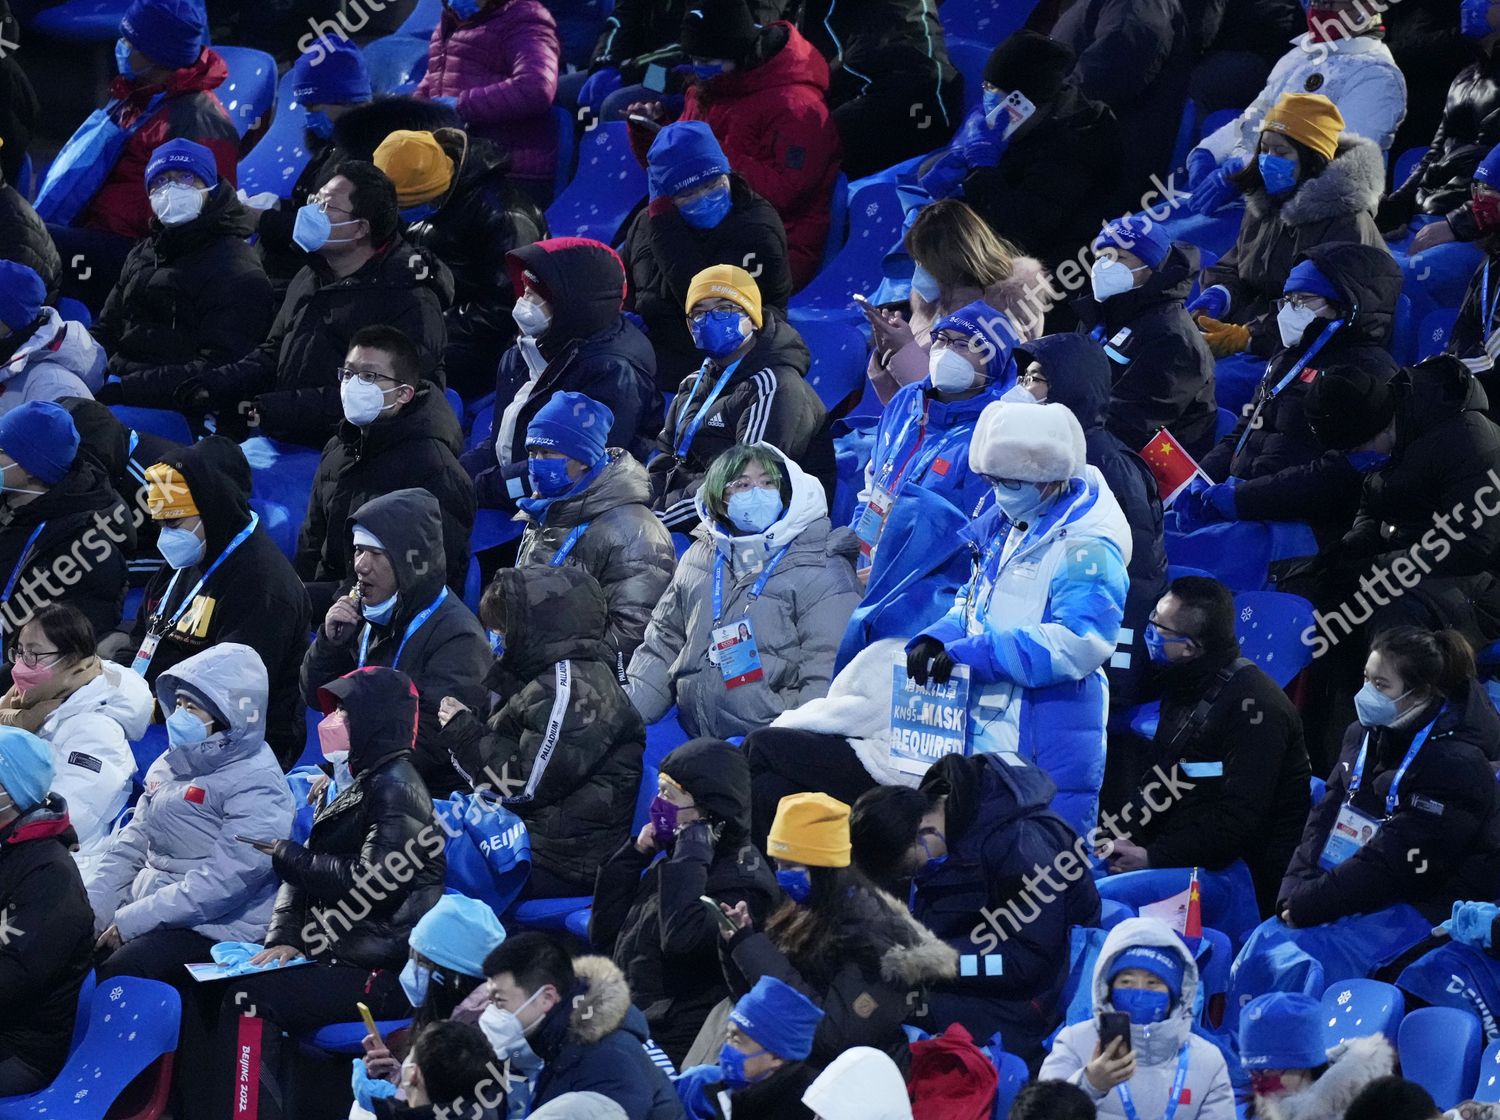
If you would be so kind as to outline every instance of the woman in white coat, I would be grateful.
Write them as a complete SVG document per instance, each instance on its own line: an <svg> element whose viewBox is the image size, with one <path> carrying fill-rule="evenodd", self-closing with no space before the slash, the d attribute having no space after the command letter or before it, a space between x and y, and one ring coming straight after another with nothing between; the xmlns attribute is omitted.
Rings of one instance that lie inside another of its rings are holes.
<svg viewBox="0 0 1500 1120"><path fill-rule="evenodd" d="M129 742L143 736L151 718L152 698L144 679L123 666L101 660L95 655L96 638L89 620L71 605L55 604L43 608L20 630L6 657L12 665L13 687L0 698L0 724L33 732L50 745L56 769L51 791L63 797L80 844L75 856L85 879L115 821L126 806L137 767Z"/></svg>

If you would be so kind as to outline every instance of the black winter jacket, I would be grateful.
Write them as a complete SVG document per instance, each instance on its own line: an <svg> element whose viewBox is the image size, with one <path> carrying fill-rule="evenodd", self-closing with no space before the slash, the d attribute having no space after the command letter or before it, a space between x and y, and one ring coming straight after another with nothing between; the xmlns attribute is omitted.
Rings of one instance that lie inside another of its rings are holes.
<svg viewBox="0 0 1500 1120"><path fill-rule="evenodd" d="M0 1050L36 1068L48 1082L57 1075L66 1060L74 1026L80 988L93 963L93 912L68 845L76 843L63 798L51 793L40 805L31 808L0 832L0 908L8 934L0 948Z"/></svg>
<svg viewBox="0 0 1500 1120"><path fill-rule="evenodd" d="M446 836L435 820L432 799L409 757L417 729L417 695L409 679L394 670L374 667L334 681L322 691L325 713L342 704L348 714L352 783L332 801L319 804L306 845L288 840L277 841L272 865L281 881L265 946L289 945L314 959L334 960L367 969L400 971L407 961L410 930L443 894ZM392 885L395 889L371 889L369 883Z"/></svg>
<svg viewBox="0 0 1500 1120"><path fill-rule="evenodd" d="M41 107L34 87L13 51L0 58L0 136L6 140L0 151L0 169L7 180L18 181L32 135L40 119ZM19 44L21 31L7 0L0 0L0 34L13 44Z"/></svg>
<svg viewBox="0 0 1500 1120"><path fill-rule="evenodd" d="M94 327L94 335L110 354L108 373L122 377L118 399L133 405L171 409L176 403L172 392L157 379L138 381L131 374L165 365L187 365L201 371L240 360L264 340L275 313L271 285L253 248L244 241L255 228L230 183L222 180L211 190L199 218L178 226L164 226L153 218L151 235L132 249Z"/></svg>
<svg viewBox="0 0 1500 1120"><path fill-rule="evenodd" d="M296 568L303 580L344 580L353 574L353 545L347 526L351 513L370 500L395 491L414 487L424 489L437 498L442 514L442 542L447 584L461 596L468 566L470 536L475 516L474 484L457 460L463 449L463 433L454 412L441 388L423 381L412 400L398 412L379 418L362 429L343 419L323 450L296 551Z"/></svg>
<svg viewBox="0 0 1500 1120"><path fill-rule="evenodd" d="M177 573L163 563L147 586L132 634L131 651L138 650L149 632L161 635L145 678L153 687L160 674L212 645L237 641L254 649L266 667L270 687L265 736L284 768L291 768L305 747L305 713L298 686L299 670L307 643L311 608L304 586L263 525L258 525L198 589L191 605L180 611L188 595L250 521L251 470L241 448L223 437L212 437L172 453L163 460L182 474L203 519L206 541L202 561Z"/></svg>
<svg viewBox="0 0 1500 1120"><path fill-rule="evenodd" d="M1042 769L989 753L970 757L953 754L937 761L922 779L922 788L945 792L947 859L934 871L918 870L910 903L913 917L964 956L999 957L1003 968L994 975L982 964L975 974L933 984L928 1003L936 1023L962 1022L975 1039L987 1039L999 1029L1009 1050L1030 1059L1041 1055L1041 1040L1062 1021L1058 998L1068 972L1068 929L1098 924L1100 899L1090 875L1069 881L1044 904L1024 883L1040 868L1057 866L1063 853L1077 850L1079 838L1063 819L1047 807L1057 789ZM1004 912L1013 905L1016 917L1028 919L1017 929Z"/></svg>
<svg viewBox="0 0 1500 1120"><path fill-rule="evenodd" d="M1500 741L1500 721L1482 686L1475 682L1443 704L1435 699L1389 728L1371 729L1362 783L1351 801L1354 808L1377 822L1389 816L1363 848L1332 870L1324 870L1318 861L1340 809L1347 802L1352 775L1367 729L1355 722L1345 733L1341 757L1328 780L1326 794L1309 815L1301 841L1278 892L1278 909L1287 904L1297 926L1321 924L1352 914L1373 912L1403 902L1416 907L1435 923L1449 916L1453 901L1493 897L1500 874L1500 795L1488 757ZM1399 783L1399 799L1393 813L1387 814L1386 799L1397 769L1419 730L1435 719L1435 725Z"/></svg>
<svg viewBox="0 0 1500 1120"><path fill-rule="evenodd" d="M795 4L798 29L829 62L832 79L829 102L833 107L862 94L871 78L877 83L894 79L926 84L950 84L957 73L949 57L937 6L922 0L860 0L859 4L842 0L800 0Z"/></svg>
<svg viewBox="0 0 1500 1120"><path fill-rule="evenodd" d="M1500 243L1488 237L1480 243L1485 252L1485 257L1470 279L1444 352L1460 358L1479 375L1487 390L1495 384L1494 363L1485 348L1486 339L1500 327L1500 317L1491 309L1486 323L1486 298L1492 305L1495 301L1495 293L1500 292L1500 269L1495 265L1500 252Z"/></svg>
<svg viewBox="0 0 1500 1120"><path fill-rule="evenodd" d="M46 285L49 306L57 295L62 266L59 254L45 223L22 195L0 176L0 258L26 265L36 271ZM0 155L8 153L9 144L0 148Z"/></svg>
<svg viewBox="0 0 1500 1120"><path fill-rule="evenodd" d="M437 719L442 698L452 696L471 708L482 709L488 698L483 682L494 660L482 625L453 590L409 638L406 632L420 613L434 604L444 585L443 519L436 499L424 489L400 489L353 507L342 521L341 536L349 538L357 521L387 546L387 555L395 574L399 599L390 620L384 624L370 623L364 664L398 668L412 679L419 693L419 726L412 761L433 797L443 798L466 785L452 767ZM360 667L361 632L353 631L337 642L329 638L322 621L317 619L317 629L300 667L300 691L307 707L319 707L318 689ZM352 575L340 585L340 595L352 594Z"/></svg>
<svg viewBox="0 0 1500 1120"><path fill-rule="evenodd" d="M792 324L767 308L754 346L743 358L703 418L690 445L679 452L678 444L701 411L724 367L699 368L684 379L671 404L656 447L663 453L650 462L655 510L673 532L690 533L699 521L694 499L711 462L734 444L769 443L817 478L831 495L832 446L824 404L805 380L812 360L805 342Z"/></svg>
<svg viewBox="0 0 1500 1120"><path fill-rule="evenodd" d="M610 16L606 19L594 48L591 69L596 70L608 66L619 68L627 84L640 83L649 62L656 61L670 69L674 64L686 61L677 43L687 11L692 5L685 0L617 0ZM763 26L783 18L787 10L794 6L793 0L750 0L748 6L756 23Z"/></svg>
<svg viewBox="0 0 1500 1120"><path fill-rule="evenodd" d="M1084 332L1091 332L1105 347L1113 368L1107 427L1130 449L1139 452L1164 427L1198 460L1212 448L1217 425L1213 355L1184 307L1200 266L1197 247L1176 241L1162 263L1141 286L1100 303L1088 296L1073 302Z"/></svg>
<svg viewBox="0 0 1500 1120"><path fill-rule="evenodd" d="M729 906L745 901L759 929L781 895L767 861L749 841L751 788L748 764L742 751L716 739L695 739L676 749L663 761L660 771L691 792L697 805L723 827L714 841L705 825L683 829L664 858L654 861L627 839L598 869L589 935L594 950L609 954L625 973L634 1002L645 1014L655 1040L679 1066L712 1008L729 993L718 960L719 927L698 900L705 895Z"/></svg>
<svg viewBox="0 0 1500 1120"><path fill-rule="evenodd" d="M587 894L602 861L631 831L636 795L641 782L644 726L616 677L614 653L602 642L606 618L605 599L597 583L580 567L500 569L488 593L499 596L504 604L506 647L484 683L503 700L486 724L474 710L457 714L441 734L455 768L473 786L500 786L504 804L526 822L535 865Z"/></svg>
<svg viewBox="0 0 1500 1120"><path fill-rule="evenodd" d="M1135 842L1145 847L1151 868L1205 867L1221 872L1236 860L1244 860L1250 869L1262 915L1270 917L1280 882L1301 837L1310 805L1309 790L1310 768L1300 717L1282 690L1257 666L1248 662L1236 671L1239 647L1174 665L1158 673L1162 713L1154 740L1151 765L1170 775L1180 763L1183 780L1192 783L1160 813L1143 812ZM1221 689L1205 719L1184 730L1221 670L1235 673ZM1144 797L1136 797L1138 814L1145 808Z"/></svg>
<svg viewBox="0 0 1500 1120"><path fill-rule="evenodd" d="M1222 482L1231 475L1244 481L1235 488L1235 511L1241 519L1307 521L1324 534L1342 534L1356 509L1362 477L1342 452L1326 450L1310 428L1303 412L1307 391L1320 370L1343 364L1357 365L1384 379L1395 375L1398 367L1389 350L1403 273L1385 250L1349 243L1315 246L1298 258L1311 260L1343 295L1341 302L1351 310L1347 319L1292 382L1274 396L1269 395L1318 340L1328 321L1315 320L1297 347L1282 348L1270 362L1247 414L1200 463L1209 476ZM1248 428L1249 434L1237 455L1235 450Z"/></svg>
<svg viewBox="0 0 1500 1120"><path fill-rule="evenodd" d="M659 203L640 211L627 229L622 254L629 281L631 306L642 318L657 357L657 384L670 393L702 362L686 323L686 297L694 276L715 264L730 264L753 272L764 305L784 313L792 288L785 227L776 209L737 174L730 174L731 210L716 228L699 230L689 225L673 205Z"/></svg>

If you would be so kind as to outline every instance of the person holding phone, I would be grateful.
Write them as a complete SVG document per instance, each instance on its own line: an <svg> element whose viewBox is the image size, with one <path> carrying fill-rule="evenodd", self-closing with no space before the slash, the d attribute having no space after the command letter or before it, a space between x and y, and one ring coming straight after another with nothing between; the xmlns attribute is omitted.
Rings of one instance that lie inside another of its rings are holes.
<svg viewBox="0 0 1500 1120"><path fill-rule="evenodd" d="M1062 1028L1040 1068L1040 1080L1065 1080L1085 1090L1094 1102L1101 1120L1170 1116L1177 1120L1235 1120L1235 1099L1225 1060L1213 1043L1192 1033L1194 1008L1199 981L1198 966L1183 940L1166 924L1155 918L1130 918L1111 929L1096 963L1092 982L1094 1018Z"/></svg>

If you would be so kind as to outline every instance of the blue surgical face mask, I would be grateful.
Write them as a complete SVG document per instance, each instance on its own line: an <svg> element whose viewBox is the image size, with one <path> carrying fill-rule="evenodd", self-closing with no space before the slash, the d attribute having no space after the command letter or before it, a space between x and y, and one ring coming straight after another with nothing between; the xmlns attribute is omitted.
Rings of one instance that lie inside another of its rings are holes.
<svg viewBox="0 0 1500 1120"><path fill-rule="evenodd" d="M733 353L750 337L750 326L748 316L734 308L719 308L707 313L701 323L692 323L690 328L695 345L702 352L716 359L722 359Z"/></svg>
<svg viewBox="0 0 1500 1120"><path fill-rule="evenodd" d="M480 0L447 0L449 8L462 20L471 19L480 9L481 5Z"/></svg>
<svg viewBox="0 0 1500 1120"><path fill-rule="evenodd" d="M753 487L747 490L730 495L727 503L728 515L731 522L744 533L753 534L764 532L780 518L784 507L778 490L759 487Z"/></svg>
<svg viewBox="0 0 1500 1120"><path fill-rule="evenodd" d="M361 613L366 620L381 625L389 623L394 614L400 593L392 595L379 604L371 604L361 603Z"/></svg>
<svg viewBox="0 0 1500 1120"><path fill-rule="evenodd" d="M125 38L119 38L115 45L115 60L118 74L128 80L136 80L139 76L130 64L130 56L132 52L131 46Z"/></svg>
<svg viewBox="0 0 1500 1120"><path fill-rule="evenodd" d="M319 140L326 141L333 137L334 123L323 110L308 112L305 116L305 127L308 132Z"/></svg>
<svg viewBox="0 0 1500 1120"><path fill-rule="evenodd" d="M533 492L545 498L555 498L569 490L573 485L573 481L568 474L568 459L552 459L530 458L528 462L528 473Z"/></svg>
<svg viewBox="0 0 1500 1120"><path fill-rule="evenodd" d="M809 897L812 889L810 874L806 868L791 868L776 870L776 881L786 895L799 905Z"/></svg>
<svg viewBox="0 0 1500 1120"><path fill-rule="evenodd" d="M758 1057L766 1052L763 1048L753 1055L743 1053L726 1041L721 1048L718 1064L724 1083L732 1090L743 1089L766 1076L752 1080L747 1074L745 1068L747 1060L752 1057Z"/></svg>
<svg viewBox="0 0 1500 1120"><path fill-rule="evenodd" d="M985 90L982 95L982 110L986 117L994 113L1001 103L1004 95L999 91L993 91Z"/></svg>
<svg viewBox="0 0 1500 1120"><path fill-rule="evenodd" d="M185 708L176 707L166 716L165 725L170 746L181 748L195 746L205 741L209 735L209 730L202 720Z"/></svg>
<svg viewBox="0 0 1500 1120"><path fill-rule="evenodd" d="M202 559L206 543L194 532L174 526L162 526L159 531L157 545L158 549L170 567L177 570L189 567Z"/></svg>
<svg viewBox="0 0 1500 1120"><path fill-rule="evenodd" d="M726 186L678 207L685 221L695 229L709 229L717 227L728 214L732 206L730 189Z"/></svg>
<svg viewBox="0 0 1500 1120"><path fill-rule="evenodd" d="M295 220L292 238L295 243L309 253L315 252L329 244L339 244L355 238L332 239L331 232L334 227L358 224L359 219L333 223L317 203L309 202L299 209Z"/></svg>
<svg viewBox="0 0 1500 1120"><path fill-rule="evenodd" d="M1165 644L1162 636L1154 624L1148 623L1145 628L1143 638L1151 662L1166 665L1169 661L1165 648Z"/></svg>
<svg viewBox="0 0 1500 1120"><path fill-rule="evenodd" d="M1115 988L1111 992L1110 1001L1115 1010L1129 1015L1132 1025L1147 1025L1164 1021L1170 1009L1171 1000L1170 993L1145 989Z"/></svg>
<svg viewBox="0 0 1500 1120"><path fill-rule="evenodd" d="M1046 483L1022 482L1018 488L1012 489L1000 483L993 487L997 505L1012 523L1033 523L1045 510L1052 500L1043 494Z"/></svg>
<svg viewBox="0 0 1500 1120"><path fill-rule="evenodd" d="M701 82L708 82L724 73L726 69L726 65L722 60L705 63L695 63L690 65L690 69L696 79Z"/></svg>
<svg viewBox="0 0 1500 1120"><path fill-rule="evenodd" d="M433 201L407 208L399 211L401 219L405 223L410 224L421 221L429 217L437 211L438 207Z"/></svg>
<svg viewBox="0 0 1500 1120"><path fill-rule="evenodd" d="M924 268L919 264L915 264L911 282L912 289L926 301L930 303L936 303L940 294L940 288L936 279Z"/></svg>
<svg viewBox="0 0 1500 1120"><path fill-rule="evenodd" d="M400 985L408 1001L413 1008L420 1008L426 1000L433 970L417 963L415 959L409 959L398 977Z"/></svg>
<svg viewBox="0 0 1500 1120"><path fill-rule="evenodd" d="M1262 180L1268 193L1274 197L1288 193L1297 186L1297 169L1295 161L1285 157L1263 153L1258 156L1258 165Z"/></svg>
<svg viewBox="0 0 1500 1120"><path fill-rule="evenodd" d="M1409 695L1410 690L1393 699L1381 692L1371 683L1366 681L1353 699L1358 720L1365 727L1385 727L1393 723L1399 715L1399 701Z"/></svg>

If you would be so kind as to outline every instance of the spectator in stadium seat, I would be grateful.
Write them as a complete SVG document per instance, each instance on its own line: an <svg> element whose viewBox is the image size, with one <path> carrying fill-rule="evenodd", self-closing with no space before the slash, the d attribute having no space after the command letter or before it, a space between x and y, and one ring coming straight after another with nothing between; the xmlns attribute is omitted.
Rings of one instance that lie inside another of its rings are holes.
<svg viewBox="0 0 1500 1120"><path fill-rule="evenodd" d="M62 257L70 261L82 253L89 269L71 269L64 274L62 292L92 307L101 306L134 242L149 235L152 213L144 183L150 156L161 144L173 139L191 139L212 150L220 178L235 186L241 140L215 91L228 79L228 64L207 43L206 15L199 0L132 0L120 22L120 37L115 46L116 75L109 85L110 101L100 112L129 134L107 170L84 163L73 167L37 200Z"/></svg>
<svg viewBox="0 0 1500 1120"><path fill-rule="evenodd" d="M630 303L642 319L656 353L658 384L674 390L699 365L701 358L681 313L693 280L701 271L718 264L757 270L756 281L763 303L784 316L793 282L787 264L787 233L774 207L733 170L708 125L701 121L680 121L665 126L650 146L647 164L651 198L649 207L635 217L626 234L622 253L630 285Z"/></svg>
<svg viewBox="0 0 1500 1120"><path fill-rule="evenodd" d="M441 357L446 345L445 308L452 303L453 280L446 266L427 250L414 247L401 237L395 191L389 180L371 164L348 160L298 213L299 242L312 256L290 286L265 341L238 362L207 369L178 365L144 373L174 386L179 409L216 412L219 434L259 434L320 449L334 432L341 415L341 394L336 375L354 336L362 327L379 324L401 330L417 346L423 370L441 386Z"/></svg>
<svg viewBox="0 0 1500 1120"><path fill-rule="evenodd" d="M506 805L526 823L532 850L532 868L526 891L530 897L562 897L588 894L600 864L630 831L635 795L641 783L644 728L617 678L614 652L605 645L606 603L597 581L579 566L501 568L480 601L480 620L495 636L498 657L483 684L500 699L492 713L471 709L456 697L444 696L440 707L441 741L458 773L472 788L499 787Z"/></svg>
<svg viewBox="0 0 1500 1120"><path fill-rule="evenodd" d="M416 1035L405 1061L395 1070L403 1100L387 1097L372 1101L376 1120L428 1120L435 1117L461 1116L476 1120L499 1120L503 1115L505 1078L495 1076L495 1055L484 1035L474 1024L442 1021L429 1024Z"/></svg>
<svg viewBox="0 0 1500 1120"><path fill-rule="evenodd" d="M822 489L795 461L767 443L734 446L713 461L700 489L696 509L705 529L683 557L628 667L628 693L647 724L657 722L675 702L681 724L690 735L736 736L769 724L779 713L827 693L838 641L860 596L851 560L857 543L848 529L832 530ZM749 628L750 640L724 632Z"/></svg>
<svg viewBox="0 0 1500 1120"><path fill-rule="evenodd" d="M604 639L614 653L620 677L643 636L653 611L668 586L677 561L670 534L650 508L650 481L644 467L625 450L606 447L605 440L613 422L608 409L579 393L555 393L527 426L528 472L532 496L518 502L527 522L515 566L558 566L570 561L594 576L606 596L608 616Z"/></svg>
<svg viewBox="0 0 1500 1120"><path fill-rule="evenodd" d="M148 376L130 377L134 371L194 363L205 369L240 360L264 340L274 318L273 290L254 248L245 242L256 227L229 182L219 180L212 151L190 140L167 141L153 153L144 176L153 214L150 235L133 248L94 325L94 336L109 354L108 373L129 380L99 394L104 401L170 409L175 406L171 388Z"/></svg>
<svg viewBox="0 0 1500 1120"><path fill-rule="evenodd" d="M825 406L806 380L812 356L793 324L761 302L758 285L745 269L735 265L715 265L695 275L682 305L686 320L703 362L678 388L655 446L660 453L650 461L655 509L672 532L690 533L699 522L698 493L710 464L728 448L741 444L769 443L818 479L828 493L834 466Z"/></svg>
<svg viewBox="0 0 1500 1120"><path fill-rule="evenodd" d="M71 835L68 810L62 797L48 791L53 779L53 758L45 743L21 728L0 728L0 788L7 801L0 813L0 902L14 935L0 974L0 1007L6 1015L0 1033L0 1098L41 1091L58 1075L69 1055L81 985L90 971L92 924L89 902L68 849Z"/></svg>
<svg viewBox="0 0 1500 1120"><path fill-rule="evenodd" d="M502 357L496 374L495 406L490 434L463 456L463 466L474 477L479 507L512 510L528 492L526 434L530 421L556 392L578 392L608 407L614 421L607 444L627 450L643 461L661 425L661 396L655 384L655 357L647 337L622 313L625 284L624 265L612 248L588 238L560 237L521 247L508 255L511 283L517 299L513 313L521 334Z"/></svg>
<svg viewBox="0 0 1500 1120"><path fill-rule="evenodd" d="M1279 686L1252 662L1242 657L1235 633L1235 605L1231 592L1219 582L1196 575L1175 579L1155 607L1145 628L1161 704L1161 718L1153 739L1152 778L1175 771L1194 784L1160 812L1143 812L1148 794L1137 793L1135 819L1145 822L1125 840L1114 840L1109 869L1114 874L1149 868L1201 868L1222 872L1238 859L1248 864L1262 916L1271 914L1282 875L1299 841L1310 805L1308 792L1311 773L1299 715Z"/></svg>
<svg viewBox="0 0 1500 1120"><path fill-rule="evenodd" d="M86 397L103 382L106 354L81 322L64 320L56 309L45 304L46 286L41 277L26 265L0 259L0 416L28 401L55 401L67 397Z"/></svg>
<svg viewBox="0 0 1500 1120"><path fill-rule="evenodd" d="M469 401L490 390L499 356L513 344L517 328L512 313L515 298L506 264L509 251L547 237L547 220L528 194L509 184L509 156L500 146L456 129L442 129L434 132L396 130L377 147L374 162L395 184L407 241L426 248L448 265L455 282L455 301L447 312L448 344L443 357L447 383Z"/></svg>
<svg viewBox="0 0 1500 1120"><path fill-rule="evenodd" d="M1131 451L1141 451L1161 428L1167 429L1198 460L1213 446L1217 423L1213 355L1183 306L1199 270L1199 249L1187 243L1172 241L1163 228L1137 214L1109 221L1095 240L1090 293L1072 303L1085 331L1103 346L1113 368L1107 426Z"/></svg>
<svg viewBox="0 0 1500 1120"><path fill-rule="evenodd" d="M1199 37L1204 43L1204 54L1195 62L1189 90L1201 121L1217 111L1232 110L1237 114L1259 94L1270 71L1286 51L1288 41L1305 30L1307 22L1305 10L1299 0L1248 0L1239 4L1209 0L1203 6L1205 14L1216 7L1219 21L1215 30L1201 23Z"/></svg>
<svg viewBox="0 0 1500 1120"><path fill-rule="evenodd" d="M1441 1120L1447 1114L1436 1105L1431 1094L1420 1083L1393 1075L1378 1078L1363 1088L1352 1100L1345 1115L1345 1120ZM1467 1115L1468 1111L1461 1111L1459 1115Z"/></svg>
<svg viewBox="0 0 1500 1120"><path fill-rule="evenodd" d="M1078 835L1048 806L1056 787L1042 770L1021 760L1001 756L948 754L930 767L917 790L882 786L863 795L853 808L851 831L855 863L871 879L907 902L914 917L959 953L960 976L934 984L927 1001L934 1023L961 1022L976 1040L1001 1032L1007 1050L1033 1062L1041 1056L1043 1039L1062 1022L1061 992L1068 972L1067 929L1097 925L1100 903L1092 878L1084 871ZM1036 869L1067 865L1070 852L1078 878L1063 873L1064 890L1029 897L1021 882Z"/></svg>
<svg viewBox="0 0 1500 1120"><path fill-rule="evenodd" d="M718 139L732 169L777 210L785 228L793 287L805 286L820 268L828 235L831 200L842 158L838 131L825 102L829 84L828 65L791 22L779 21L757 29L745 0L704 0L688 5L680 39L683 51L691 60L695 78L687 89L681 121L705 121ZM631 121L631 142L643 166L649 166L648 151L657 133L653 128ZM667 112L661 102L644 102L632 107L630 112L664 124Z"/></svg>
<svg viewBox="0 0 1500 1120"><path fill-rule="evenodd" d="M803 1097L803 1103L815 1112L816 1120L912 1120L913 1113L902 1071L884 1052L868 1046L855 1046L841 1053L818 1076Z"/></svg>
<svg viewBox="0 0 1500 1120"><path fill-rule="evenodd" d="M1082 1089L1063 1081L1035 1081L1023 1087L1013 1100L1007 1120L1095 1120L1097 1113L1093 1100Z"/></svg>
<svg viewBox="0 0 1500 1120"><path fill-rule="evenodd" d="M750 839L750 778L744 753L727 742L697 738L673 750L660 765L657 791L646 826L599 864L588 936L595 951L609 954L625 973L635 1003L646 1015L653 1039L675 1063L680 1064L715 1004L729 994L717 958L718 927L699 901L702 895L733 907L744 903L757 922L764 923L780 896L773 874Z"/></svg>
<svg viewBox="0 0 1500 1120"><path fill-rule="evenodd" d="M1083 95L1070 76L1075 57L1068 45L1023 28L994 49L985 67L983 98L962 122L950 146L936 161L925 164L919 183L935 198L962 197L998 235L1053 264L1076 255L1079 244L1095 229L1099 196L1114 189L1123 151L1120 128L1110 107ZM1013 92L1023 95L1035 108L1031 117L1014 122L1002 105Z"/></svg>
<svg viewBox="0 0 1500 1120"><path fill-rule="evenodd" d="M354 333L338 371L343 422L323 450L297 547L296 568L304 581L342 581L352 573L353 547L345 533L348 518L361 506L377 496L412 487L424 489L437 499L442 515L442 537L447 585L461 595L468 567L469 541L475 513L474 485L457 460L463 449L463 432L445 394L428 377L414 342L398 328L371 324Z"/></svg>
<svg viewBox="0 0 1500 1120"><path fill-rule="evenodd" d="M1329 1050L1324 1044L1325 1015L1319 999L1299 992L1273 992L1254 998L1240 1013L1239 1052L1249 1074L1254 1100L1254 1116L1280 1120L1291 1117L1342 1116L1364 1087L1379 1078L1390 1075L1396 1062L1392 1044L1380 1032L1354 1037Z"/></svg>
<svg viewBox="0 0 1500 1120"><path fill-rule="evenodd" d="M16 51L8 51L0 60L0 184L20 182L26 157L40 118L41 108L34 86L16 57ZM19 43L20 26L8 0L0 0L0 35L13 44ZM0 244L13 245L8 238L0 237Z"/></svg>
<svg viewBox="0 0 1500 1120"><path fill-rule="evenodd" d="M540 205L551 199L558 153L556 128L551 107L556 93L559 68L559 46L554 17L541 0L461 0L457 6L446 5L429 41L427 69L415 92L418 97L449 103L463 120L465 129L477 138L495 141L511 154L511 174L517 186L527 189Z"/></svg>
<svg viewBox="0 0 1500 1120"><path fill-rule="evenodd" d="M146 588L125 655L148 683L155 684L163 673L191 655L223 642L240 643L256 651L270 679L270 701L263 709L261 732L286 768L294 764L305 746L304 708L298 690L298 675L311 622L309 600L300 580L250 507L252 483L249 464L238 446L223 437L211 437L175 453L146 471L147 499L153 519L159 522L158 549L166 561Z"/></svg>
<svg viewBox="0 0 1500 1120"><path fill-rule="evenodd" d="M56 300L62 268L61 260L48 228L25 197L4 175L0 173L0 258L24 265L34 270L43 278L48 300ZM9 55L0 59L0 76L4 67L17 65ZM0 130L0 160L11 150L3 142L4 132ZM5 105L4 97L0 94L0 105Z"/></svg>
<svg viewBox="0 0 1500 1120"><path fill-rule="evenodd" d="M41 608L53 602L66 602L81 610L98 634L108 634L120 620L127 578L126 559L135 542L132 514L116 493L104 470L92 456L81 452L79 433L67 411L51 401L31 401L0 415L0 502L7 516L0 532L0 571L8 572L6 589L0 592L0 608L6 632L14 633Z"/></svg>
<svg viewBox="0 0 1500 1120"><path fill-rule="evenodd" d="M1110 930L1092 974L1092 1017L1062 1030L1040 1068L1039 1079L1065 1080L1083 1089L1095 1103L1100 1120L1123 1120L1130 1115L1152 1115L1170 1108L1171 1089L1182 1062L1187 1064L1175 1115L1183 1120L1233 1120L1236 1114L1233 1090L1224 1058L1215 1046L1192 1032L1195 999L1200 981L1198 967L1180 936L1158 918L1128 918ZM1127 1045L1113 1040L1108 1052L1100 1053L1100 1015L1106 1011L1126 1012L1132 1021Z"/></svg>
<svg viewBox="0 0 1500 1120"><path fill-rule="evenodd" d="M1500 277L1495 276L1494 259L1500 251L1500 156L1500 144L1485 156L1474 172L1469 187L1470 200L1468 207L1477 237L1475 244L1484 254L1468 283L1445 351L1458 357L1487 385L1494 383L1494 359L1492 351L1500 352L1500 336L1491 341L1498 325L1494 301L1488 297L1490 288L1500 291Z"/></svg>
<svg viewBox="0 0 1500 1120"><path fill-rule="evenodd" d="M445 547L442 515L437 500L426 489L408 488L372 497L339 518L340 538L352 540L353 559L347 576L305 654L300 669L301 697L310 708L318 704L318 690L331 681L367 664L398 668L411 677L419 692L419 725L411 761L434 797L442 798L467 785L453 769L441 736L438 712L442 698L451 696L472 707L482 707L487 697L482 683L494 660L483 627L454 590L443 585Z"/></svg>

